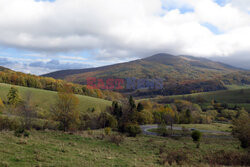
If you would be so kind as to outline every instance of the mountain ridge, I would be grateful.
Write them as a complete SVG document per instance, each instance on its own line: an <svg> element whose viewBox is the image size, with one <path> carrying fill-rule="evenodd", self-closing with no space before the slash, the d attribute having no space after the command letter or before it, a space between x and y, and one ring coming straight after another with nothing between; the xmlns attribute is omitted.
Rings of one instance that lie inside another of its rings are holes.
<svg viewBox="0 0 250 167"><path fill-rule="evenodd" d="M42 75L43 76L52 77L58 79L64 79L68 81L82 84L82 81L75 81L75 79L82 80L79 78L86 78L87 76L96 77L107 77L108 74L110 78L111 77L119 77L123 78L127 76L124 74L126 74L132 77L140 77L138 78L144 77L148 78L157 77L162 77L167 76L167 70L170 73L174 71L178 73L182 72L186 72L190 71L198 72L197 67L203 70L209 70L212 72L216 71L220 72L224 72L225 74L237 71L241 69L225 64L212 61L208 59L204 58L200 58L189 56L184 55L176 56L169 54L163 53L159 53L152 56L128 62L121 63L104 66L93 68L67 70L58 71ZM139 76L135 74L136 70L145 74ZM163 75L159 75L161 70L162 69L168 69L163 72ZM181 70L186 68L188 71ZM121 71L127 71L123 73ZM135 69L138 68L138 70ZM151 70L151 75L150 73Z"/></svg>

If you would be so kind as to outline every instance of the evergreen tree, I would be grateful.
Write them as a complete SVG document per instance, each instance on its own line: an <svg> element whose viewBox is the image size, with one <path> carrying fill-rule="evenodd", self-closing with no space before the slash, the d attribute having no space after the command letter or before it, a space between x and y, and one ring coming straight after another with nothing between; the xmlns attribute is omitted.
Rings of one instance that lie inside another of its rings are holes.
<svg viewBox="0 0 250 167"><path fill-rule="evenodd" d="M113 100L112 107L112 115L114 115L118 121L121 117L122 115L122 108L123 107L119 106L118 102L114 101Z"/></svg>
<svg viewBox="0 0 250 167"><path fill-rule="evenodd" d="M192 122L192 118L191 111L192 110L188 109L186 111L186 120L187 122L185 123L191 123Z"/></svg>
<svg viewBox="0 0 250 167"><path fill-rule="evenodd" d="M129 100L130 109L133 110L136 108L135 102L132 96L131 97L130 95Z"/></svg>
<svg viewBox="0 0 250 167"><path fill-rule="evenodd" d="M144 109L144 106L140 103L138 103L137 107L137 111L140 112Z"/></svg>
<svg viewBox="0 0 250 167"><path fill-rule="evenodd" d="M10 89L8 95L7 96L8 100L8 104L11 104L9 105L15 106L21 101L18 89L14 87L10 87L12 88Z"/></svg>

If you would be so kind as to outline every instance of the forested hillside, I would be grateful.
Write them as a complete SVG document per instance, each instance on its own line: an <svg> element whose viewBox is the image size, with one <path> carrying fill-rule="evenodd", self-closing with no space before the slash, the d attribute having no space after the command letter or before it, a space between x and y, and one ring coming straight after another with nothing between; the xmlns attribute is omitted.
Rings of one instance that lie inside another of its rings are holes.
<svg viewBox="0 0 250 167"><path fill-rule="evenodd" d="M103 91L99 89L95 89L89 88L86 86L71 83L61 80L57 80L53 78L48 77L44 77L28 74L17 72L7 69L3 67L0 67L0 83L5 83L9 84L22 86L26 87L42 89L54 91L58 91L65 84L70 85L70 86L75 94L84 95L111 100L114 99L120 98L123 96L122 95L116 92L109 91L107 90Z"/></svg>

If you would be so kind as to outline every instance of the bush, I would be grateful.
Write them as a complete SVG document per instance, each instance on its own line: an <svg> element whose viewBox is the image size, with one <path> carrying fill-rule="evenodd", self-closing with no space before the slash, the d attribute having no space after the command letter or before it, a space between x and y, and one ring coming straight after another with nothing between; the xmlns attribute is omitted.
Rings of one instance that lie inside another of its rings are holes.
<svg viewBox="0 0 250 167"><path fill-rule="evenodd" d="M130 137L136 137L136 135L141 133L141 128L136 124L128 124L126 125L125 126L125 132L127 132L128 133Z"/></svg>
<svg viewBox="0 0 250 167"><path fill-rule="evenodd" d="M7 117L0 117L0 130L14 130L18 128L20 126L20 122L19 122L15 119L10 119Z"/></svg>
<svg viewBox="0 0 250 167"><path fill-rule="evenodd" d="M158 134L161 136L167 137L165 136L170 136L170 133L166 127L166 125L164 124L159 124L158 127L157 131L158 129Z"/></svg>
<svg viewBox="0 0 250 167"><path fill-rule="evenodd" d="M226 152L223 150L210 154L205 156L205 159L210 165L215 166L219 165L228 166L250 166L250 154L248 153L243 153L235 152L229 151L231 152Z"/></svg>
<svg viewBox="0 0 250 167"><path fill-rule="evenodd" d="M29 132L24 129L23 127L20 127L16 129L14 133L15 136L18 137L24 136L25 137L29 137Z"/></svg>
<svg viewBox="0 0 250 167"><path fill-rule="evenodd" d="M200 131L196 130L192 132L191 136L194 142L199 142L201 138L202 134Z"/></svg>
<svg viewBox="0 0 250 167"><path fill-rule="evenodd" d="M30 133L29 132L25 130L23 134L24 137L29 137Z"/></svg>
<svg viewBox="0 0 250 167"><path fill-rule="evenodd" d="M118 124L118 123L115 117L112 115L106 112L102 112L99 117L98 121L100 125L100 127L104 128L107 127L116 128Z"/></svg>
<svg viewBox="0 0 250 167"><path fill-rule="evenodd" d="M59 126L59 122L53 121L48 121L50 120L46 121L45 122L43 125L43 130L47 129L52 130L58 130Z"/></svg>
<svg viewBox="0 0 250 167"><path fill-rule="evenodd" d="M106 135L110 135L111 133L111 128L110 127L106 127L104 130Z"/></svg>
<svg viewBox="0 0 250 167"><path fill-rule="evenodd" d="M114 134L109 137L110 142L114 143L119 146L124 140L124 136L120 135L116 135Z"/></svg>
<svg viewBox="0 0 250 167"><path fill-rule="evenodd" d="M97 129L100 128L99 118L99 114L95 113L83 113L85 114L81 114L80 117L80 123L79 130L87 130L89 128L93 129Z"/></svg>
<svg viewBox="0 0 250 167"><path fill-rule="evenodd" d="M188 160L188 155L189 153L187 151L183 150L169 151L165 152L164 150L160 150L160 161L162 165L173 165L173 167L176 163L179 167L179 165L183 165L188 163L189 159Z"/></svg>

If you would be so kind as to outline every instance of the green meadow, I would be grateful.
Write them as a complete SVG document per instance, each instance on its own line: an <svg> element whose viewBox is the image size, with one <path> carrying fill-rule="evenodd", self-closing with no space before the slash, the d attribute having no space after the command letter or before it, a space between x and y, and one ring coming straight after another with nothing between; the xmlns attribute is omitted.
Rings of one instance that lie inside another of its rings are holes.
<svg viewBox="0 0 250 167"><path fill-rule="evenodd" d="M223 150L225 154L230 153L230 155L245 155L248 153L242 149L239 149L239 143L236 139L218 138L202 138L200 146L198 150L195 144L190 137L185 137L178 139L174 139L155 136L150 136L140 135L136 138L130 137L124 137L124 141L119 146L113 143L108 140L109 136L100 134L104 134L103 130L97 130L90 134L86 131L75 134L70 134L57 131L30 131L30 138L19 138L14 136L12 131L4 131L0 132L0 166L22 167L23 166L90 166L101 167L108 166L142 166L163 166L170 163L174 157L171 156L178 156L180 160L177 163L185 165L185 164L202 166L207 164L211 160L216 161L213 153L219 153Z"/></svg>
<svg viewBox="0 0 250 167"><path fill-rule="evenodd" d="M182 95L162 96L158 96L154 98L148 99L149 100L157 101L161 101L165 99L191 99L195 100L199 98L199 99L203 99L207 101L203 104L205 105L209 105L209 103L213 100L215 100L220 103L226 103L231 107L235 106L235 105L243 107L248 111L250 111L250 86L248 85L241 86L233 85L229 85L231 86L227 86L228 90L222 90L218 91L206 92L190 94Z"/></svg>
<svg viewBox="0 0 250 167"><path fill-rule="evenodd" d="M31 94L32 103L35 105L45 109L47 109L49 110L51 105L52 105L56 102L57 96L57 92L46 90L31 88L19 86L14 86L14 87L18 88L19 91L22 98L23 99L25 99L29 93L30 94ZM79 100L79 109L81 112L85 112L86 111L90 108L95 108L96 111L101 112L99 111L103 111L107 108L106 107L111 105L111 102L106 100L101 99L88 96L78 95L77 96ZM6 101L8 92L12 85L0 83L0 96L4 101L5 99Z"/></svg>

